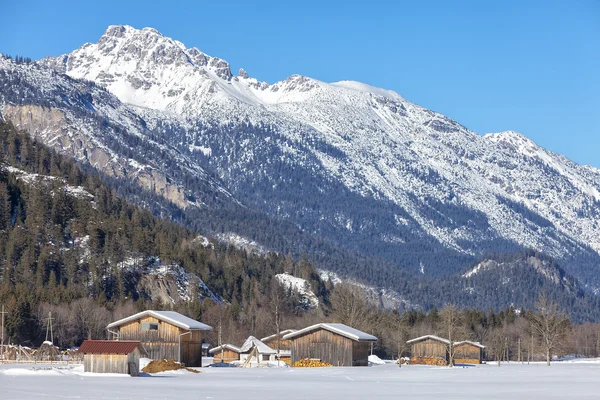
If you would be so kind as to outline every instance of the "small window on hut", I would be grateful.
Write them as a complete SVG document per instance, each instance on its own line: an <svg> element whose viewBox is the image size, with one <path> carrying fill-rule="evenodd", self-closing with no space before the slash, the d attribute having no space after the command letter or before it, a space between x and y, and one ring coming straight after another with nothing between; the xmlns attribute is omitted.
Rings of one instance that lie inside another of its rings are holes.
<svg viewBox="0 0 600 400"><path fill-rule="evenodd" d="M144 331L157 331L158 329L158 323L146 322L142 322L141 325L141 330Z"/></svg>

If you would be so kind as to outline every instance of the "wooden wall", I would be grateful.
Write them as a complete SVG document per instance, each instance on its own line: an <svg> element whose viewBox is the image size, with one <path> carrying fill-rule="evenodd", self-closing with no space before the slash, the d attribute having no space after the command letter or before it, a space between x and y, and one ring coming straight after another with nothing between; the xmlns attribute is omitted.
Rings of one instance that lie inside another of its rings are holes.
<svg viewBox="0 0 600 400"><path fill-rule="evenodd" d="M280 342L280 350L291 350L291 341L289 340L285 340L281 339ZM274 350L277 350L277 337L273 338L263 342Z"/></svg>
<svg viewBox="0 0 600 400"><path fill-rule="evenodd" d="M181 337L181 362L190 367L202 367L202 346L201 331L197 330L192 330L190 334L185 335ZM181 330L182 334L187 331Z"/></svg>
<svg viewBox="0 0 600 400"><path fill-rule="evenodd" d="M355 348L354 341L345 337L333 333L322 329L294 338L291 342L292 364L304 358L312 358L319 359L324 362L330 363L336 366L353 366L355 358L357 361L357 365L363 365L363 360L365 356L365 344L366 346L366 358L368 354L369 343L357 343ZM353 355L354 349L359 353L356 357Z"/></svg>
<svg viewBox="0 0 600 400"><path fill-rule="evenodd" d="M228 349L224 349L222 354L221 351L219 351L213 354L213 360L215 363L220 362L230 363L230 362L239 360L240 359L239 354Z"/></svg>
<svg viewBox="0 0 600 400"><path fill-rule="evenodd" d="M84 354L84 372L103 373L111 373L130 374L133 376L139 376L139 363L140 353L138 349L128 355L106 354Z"/></svg>
<svg viewBox="0 0 600 400"><path fill-rule="evenodd" d="M353 346L353 351L352 358L353 356L352 366L368 366L368 357L370 353L371 342L357 342L353 341L352 348Z"/></svg>
<svg viewBox="0 0 600 400"><path fill-rule="evenodd" d="M480 364L482 361L482 349L469 343L465 343L454 347L454 357L455 363L462 364L471 364L475 363Z"/></svg>
<svg viewBox="0 0 600 400"><path fill-rule="evenodd" d="M157 360L162 359L172 359L176 360L180 359L182 363L190 367L202 367L202 354L201 331L195 329L189 334L181 336L181 358L178 357L179 341L179 335L188 331L152 317L143 317L138 320L127 323L118 328L119 340L137 340L141 341L143 346L146 350L149 358ZM141 325L142 322L158 323L158 330L154 331L141 331Z"/></svg>
<svg viewBox="0 0 600 400"><path fill-rule="evenodd" d="M431 339L426 339L421 341L411 344L411 357L428 358L439 358L448 361L447 345L441 342Z"/></svg>

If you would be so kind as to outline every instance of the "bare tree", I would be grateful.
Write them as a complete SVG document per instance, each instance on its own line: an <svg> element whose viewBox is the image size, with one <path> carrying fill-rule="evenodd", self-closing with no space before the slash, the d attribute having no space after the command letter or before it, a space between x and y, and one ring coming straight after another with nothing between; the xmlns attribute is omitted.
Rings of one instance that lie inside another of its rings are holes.
<svg viewBox="0 0 600 400"><path fill-rule="evenodd" d="M530 319L531 328L533 333L537 338L541 346L545 350L547 365L550 366L552 355L555 351L559 349L562 343L567 336L570 326L570 321L560 309L557 304L549 299L545 293L541 293L535 307L536 312L531 314Z"/></svg>
<svg viewBox="0 0 600 400"><path fill-rule="evenodd" d="M111 319L110 312L104 307L96 305L92 299L88 298L82 298L72 302L70 306L73 319L73 326L77 328L80 331L78 333L88 339L91 339L106 336L105 329Z"/></svg>
<svg viewBox="0 0 600 400"><path fill-rule="evenodd" d="M280 360L281 340L281 326L283 319L284 312L286 308L287 302L287 298L284 287L277 281L273 281L271 288L270 295L270 307L272 315L273 320L273 324L275 328L277 336L277 359Z"/></svg>
<svg viewBox="0 0 600 400"><path fill-rule="evenodd" d="M349 284L339 284L335 286L332 298L333 317L339 322L358 328L366 329L371 328L376 321L377 313L374 307L368 303L366 293L362 288Z"/></svg>
<svg viewBox="0 0 600 400"><path fill-rule="evenodd" d="M489 354L493 356L497 362L499 367L501 366L501 362L506 350L507 338L505 330L502 326L491 330L487 337L487 341L486 343L488 350Z"/></svg>
<svg viewBox="0 0 600 400"><path fill-rule="evenodd" d="M401 367L402 366L401 361L402 354L408 349L407 341L410 340L410 327L407 320L406 321L406 316L398 316L393 322L391 327L392 331L390 337L391 341L392 341L398 354L398 366Z"/></svg>
<svg viewBox="0 0 600 400"><path fill-rule="evenodd" d="M455 352L454 345L454 341L458 339L460 335L464 335L463 317L462 314L454 304L448 304L440 312L440 318L441 330L449 341L448 350L448 354L449 358L448 363L449 367L454 367L454 356Z"/></svg>

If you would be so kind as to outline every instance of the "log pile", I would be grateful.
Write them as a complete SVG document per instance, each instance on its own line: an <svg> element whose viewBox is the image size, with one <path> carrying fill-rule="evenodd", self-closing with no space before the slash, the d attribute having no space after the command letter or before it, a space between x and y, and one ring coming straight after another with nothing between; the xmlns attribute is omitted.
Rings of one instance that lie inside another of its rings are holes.
<svg viewBox="0 0 600 400"><path fill-rule="evenodd" d="M458 358L454 360L455 365L456 364L480 364L480 360L478 359L472 359Z"/></svg>
<svg viewBox="0 0 600 400"><path fill-rule="evenodd" d="M293 364L293 367L332 367L333 365L329 363L316 359L315 359L306 358L301 360L297 361Z"/></svg>
<svg viewBox="0 0 600 400"><path fill-rule="evenodd" d="M446 366L447 364L445 360L440 358L416 357L411 357L408 364L411 365L421 365L442 366Z"/></svg>

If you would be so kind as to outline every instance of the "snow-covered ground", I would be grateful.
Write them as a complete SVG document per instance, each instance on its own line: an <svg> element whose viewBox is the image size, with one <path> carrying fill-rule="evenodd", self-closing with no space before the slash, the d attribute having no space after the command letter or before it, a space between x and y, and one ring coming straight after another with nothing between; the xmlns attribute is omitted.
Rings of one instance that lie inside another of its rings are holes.
<svg viewBox="0 0 600 400"><path fill-rule="evenodd" d="M74 368L58 367L51 369L34 370L30 365L0 365L0 399L46 399L69 398L98 399L128 399L133 398L156 399L276 399L395 399L399 398L418 399L535 399L539 398L554 399L597 399L600 392L600 360L591 360L587 362L556 362L549 368L541 363L526 365L515 363L505 364L499 368L493 364L464 368L442 368L422 366L404 366L400 368L393 364L378 365L373 367L300 369L294 368L247 369L243 368L203 368L200 374L179 371L135 378L122 376L83 373L80 366Z"/></svg>

